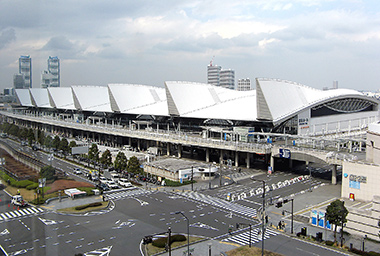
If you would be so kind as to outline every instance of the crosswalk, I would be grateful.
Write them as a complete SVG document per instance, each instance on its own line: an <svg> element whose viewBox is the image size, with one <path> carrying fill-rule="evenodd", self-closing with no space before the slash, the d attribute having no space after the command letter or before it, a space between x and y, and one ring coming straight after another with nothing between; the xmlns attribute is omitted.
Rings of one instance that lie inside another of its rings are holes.
<svg viewBox="0 0 380 256"><path fill-rule="evenodd" d="M224 209L226 211L230 212L251 218L255 218L257 215L257 210L243 205L231 202L215 197L208 195L203 194L192 191L185 191L183 192L177 192L177 194L187 198L187 199L196 201L204 203L220 208Z"/></svg>
<svg viewBox="0 0 380 256"><path fill-rule="evenodd" d="M0 221L2 221L20 217L31 215L36 215L43 212L44 210L40 208L33 207L29 207L27 208L23 208L18 210L6 212L1 213L0 216Z"/></svg>
<svg viewBox="0 0 380 256"><path fill-rule="evenodd" d="M109 200L114 200L114 201L128 197L132 197L137 196L144 194L148 194L152 193L151 191L138 188L134 189L126 190L114 192L108 192L104 194L108 201Z"/></svg>
<svg viewBox="0 0 380 256"><path fill-rule="evenodd" d="M252 229L251 235L249 231L244 232L224 239L221 241L226 242L231 242L236 243L240 245L249 245L250 237L251 237L251 244L253 244L261 241L262 239L261 228L254 228L256 229ZM268 239L272 236L274 236L278 235L278 233L272 230L268 229L264 232L264 240Z"/></svg>

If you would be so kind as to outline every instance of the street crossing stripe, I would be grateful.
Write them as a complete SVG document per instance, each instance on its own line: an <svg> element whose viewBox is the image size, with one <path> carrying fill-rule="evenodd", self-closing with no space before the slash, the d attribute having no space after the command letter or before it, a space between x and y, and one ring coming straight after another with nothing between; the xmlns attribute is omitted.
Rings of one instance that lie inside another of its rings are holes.
<svg viewBox="0 0 380 256"><path fill-rule="evenodd" d="M27 208L6 212L0 214L0 221L15 218L30 215L38 214L43 212L43 209L32 207L31 208Z"/></svg>

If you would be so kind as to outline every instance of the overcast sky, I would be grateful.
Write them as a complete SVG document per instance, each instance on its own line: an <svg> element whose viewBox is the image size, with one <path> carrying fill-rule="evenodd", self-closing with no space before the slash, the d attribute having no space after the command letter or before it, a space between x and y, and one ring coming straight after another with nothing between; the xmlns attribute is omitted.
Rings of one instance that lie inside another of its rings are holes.
<svg viewBox="0 0 380 256"><path fill-rule="evenodd" d="M164 81L175 80L201 82L207 82L207 66L213 58L214 64L226 69L235 69L235 79L265 77L289 80L320 89L332 86L334 80L339 81L339 87L375 91L380 88L380 0L374 0L283 0L201 0L197 1L173 0L48 0L0 0L0 89L13 87L13 74L18 73L18 59L20 55L30 55L32 59L33 87L40 88L40 73L47 68L48 56L58 56L61 61L61 86L82 85L106 85L110 83L129 83L164 86Z"/></svg>

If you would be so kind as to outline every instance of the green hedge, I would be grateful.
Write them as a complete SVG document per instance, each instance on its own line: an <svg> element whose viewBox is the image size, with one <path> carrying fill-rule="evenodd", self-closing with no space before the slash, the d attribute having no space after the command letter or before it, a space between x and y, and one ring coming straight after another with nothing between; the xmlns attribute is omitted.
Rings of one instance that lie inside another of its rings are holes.
<svg viewBox="0 0 380 256"><path fill-rule="evenodd" d="M38 187L38 183L34 183L29 185L25 188L28 190L34 190Z"/></svg>
<svg viewBox="0 0 380 256"><path fill-rule="evenodd" d="M189 180L183 181L183 183L181 183L179 182L166 179L165 180L165 184L166 186L175 187L181 186L189 184L193 183ZM195 181L192 182L195 183Z"/></svg>
<svg viewBox="0 0 380 256"><path fill-rule="evenodd" d="M157 247L160 248L165 248L166 242L167 244L168 237L163 237L153 240L152 245ZM178 235L180 234L171 236L170 243L171 245L174 242L186 241L186 237L183 235Z"/></svg>
<svg viewBox="0 0 380 256"><path fill-rule="evenodd" d="M325 241L325 244L329 246L332 246L334 243L334 241L330 241L329 240Z"/></svg>
<svg viewBox="0 0 380 256"><path fill-rule="evenodd" d="M88 204L75 207L75 210L82 210L87 208L101 206L102 204L102 202L96 202Z"/></svg>

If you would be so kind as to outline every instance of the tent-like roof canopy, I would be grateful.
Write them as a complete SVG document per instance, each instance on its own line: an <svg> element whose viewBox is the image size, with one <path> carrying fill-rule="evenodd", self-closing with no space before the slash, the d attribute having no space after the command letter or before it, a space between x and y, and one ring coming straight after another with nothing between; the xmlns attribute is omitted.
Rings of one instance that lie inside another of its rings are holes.
<svg viewBox="0 0 380 256"><path fill-rule="evenodd" d="M149 115L168 116L168 112L166 96L164 88L150 86L130 84L108 84L112 110L118 112L123 113L134 114Z"/></svg>
<svg viewBox="0 0 380 256"><path fill-rule="evenodd" d="M52 108L52 107L49 100L48 90L43 88L31 88L30 91L31 98L33 105L37 106L35 107L48 108Z"/></svg>
<svg viewBox="0 0 380 256"><path fill-rule="evenodd" d="M108 88L104 86L73 86L71 87L73 94L74 100L74 104L77 109L85 111L106 112L113 112L111 108L110 100L108 90Z"/></svg>
<svg viewBox="0 0 380 256"><path fill-rule="evenodd" d="M58 109L75 110L75 108L73 98L72 91L70 87L49 87L48 89L51 106Z"/></svg>
<svg viewBox="0 0 380 256"><path fill-rule="evenodd" d="M171 82L165 82L165 86L167 95L169 112L172 115L176 115L184 117L207 119L247 120L252 121L256 120L256 94L254 90L248 91L237 91L207 84L186 82Z"/></svg>
<svg viewBox="0 0 380 256"><path fill-rule="evenodd" d="M357 112L364 110L374 104L378 110L379 101L354 90L344 89L320 90L296 83L282 80L261 78L256 80L256 90L244 91L238 91L201 83L170 81L165 82L165 88L142 85L128 84L110 84L106 86L77 86L41 89L15 89L17 99L21 106L32 107L50 108L99 112L159 116L174 116L215 121L219 120L230 122L235 120L252 122L257 121L271 122L276 125L293 117L308 108L317 109L323 107L342 113Z"/></svg>

